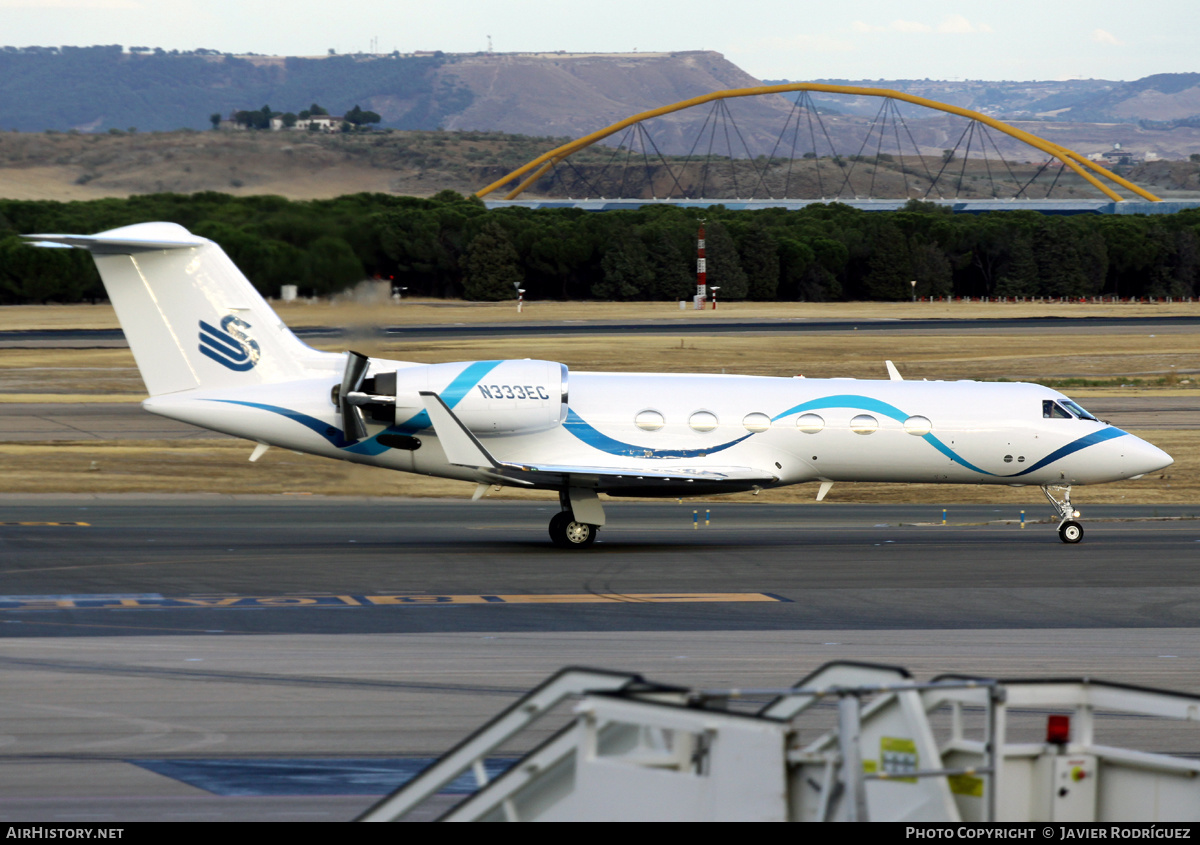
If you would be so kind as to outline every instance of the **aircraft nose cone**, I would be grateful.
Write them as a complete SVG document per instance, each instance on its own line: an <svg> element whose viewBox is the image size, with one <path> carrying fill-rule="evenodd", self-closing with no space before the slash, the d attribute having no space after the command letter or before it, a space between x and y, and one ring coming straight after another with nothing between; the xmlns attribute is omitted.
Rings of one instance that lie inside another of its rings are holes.
<svg viewBox="0 0 1200 845"><path fill-rule="evenodd" d="M1140 475L1158 471L1168 467L1174 463L1173 459L1168 453L1149 443L1137 438L1132 438L1130 442L1123 445L1123 456L1128 465L1129 475Z"/></svg>

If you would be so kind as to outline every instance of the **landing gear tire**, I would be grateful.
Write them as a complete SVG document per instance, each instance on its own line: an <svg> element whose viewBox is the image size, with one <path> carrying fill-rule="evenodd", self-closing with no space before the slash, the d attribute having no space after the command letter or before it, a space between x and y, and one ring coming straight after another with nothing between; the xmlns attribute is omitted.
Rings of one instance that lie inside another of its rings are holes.
<svg viewBox="0 0 1200 845"><path fill-rule="evenodd" d="M1070 497L1071 487L1067 485L1040 485L1043 493L1058 513L1060 520L1058 531L1061 541L1067 544L1075 544L1081 541L1084 533L1082 526L1076 519L1080 516L1079 511L1075 510L1071 503Z"/></svg>
<svg viewBox="0 0 1200 845"><path fill-rule="evenodd" d="M1067 520L1062 523L1058 529L1059 536L1063 543L1072 544L1079 543L1082 539L1084 533L1082 526L1079 522L1072 520Z"/></svg>
<svg viewBox="0 0 1200 845"><path fill-rule="evenodd" d="M570 512L562 511L555 515L551 520L549 526L549 534L553 542L557 547L575 549L588 547L594 543L599 529L598 526L576 521Z"/></svg>

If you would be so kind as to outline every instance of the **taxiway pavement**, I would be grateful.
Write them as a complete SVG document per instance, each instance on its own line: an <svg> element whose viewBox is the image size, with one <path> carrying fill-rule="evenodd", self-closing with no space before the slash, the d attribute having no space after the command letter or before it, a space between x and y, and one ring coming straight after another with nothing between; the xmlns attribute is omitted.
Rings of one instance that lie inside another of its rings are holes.
<svg viewBox="0 0 1200 845"><path fill-rule="evenodd" d="M6 680L0 699L0 820L99 821L232 819L345 820L353 817L396 781L396 766L415 766L448 748L527 689L566 664L634 671L653 679L709 688L787 686L831 659L871 660L908 666L919 679L950 671L992 676L1079 675L1200 693L1200 507L1085 507L1087 538L1078 546L1061 545L1049 523L1019 528L1016 507L955 506L942 527L940 507L920 506L615 503L598 545L584 552L555 550L545 534L552 503L199 496L2 496L0 502L0 663ZM1200 753L1196 731L1140 732L1126 738L1136 747ZM1028 517L1047 515L1031 496Z"/></svg>

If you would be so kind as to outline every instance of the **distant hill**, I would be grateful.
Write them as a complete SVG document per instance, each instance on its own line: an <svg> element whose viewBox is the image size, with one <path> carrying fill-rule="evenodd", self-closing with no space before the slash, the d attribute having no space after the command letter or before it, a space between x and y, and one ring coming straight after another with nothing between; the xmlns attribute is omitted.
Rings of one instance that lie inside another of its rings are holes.
<svg viewBox="0 0 1200 845"><path fill-rule="evenodd" d="M411 129L449 128L495 130L525 134L574 135L596 129L635 112L718 89L757 84L755 80L715 52L655 54L576 54L358 55L315 57L234 56L207 49L184 53L109 45L83 48L0 47L0 129L99 132L136 127L142 132L208 128L209 115L270 105L276 110L298 112L315 101L336 114L357 104L381 114L384 128ZM759 103L749 109L749 114L787 108L781 103Z"/></svg>
<svg viewBox="0 0 1200 845"><path fill-rule="evenodd" d="M383 116L381 128L420 130L443 128L576 137L638 112L720 89L753 86L757 81L715 52L603 54L564 54L367 55L312 57L235 56L206 50L183 53L137 48L132 53L113 45L82 48L0 48L0 129L99 132L136 127L140 132L208 128L210 115L270 106L275 110L298 112L315 102L337 114L358 104ZM782 98L758 98L731 105L733 112L749 133L745 143L756 152L773 140L774 129L789 106ZM704 116L697 111L667 118L660 141L668 152L685 152Z"/></svg>
<svg viewBox="0 0 1200 845"><path fill-rule="evenodd" d="M444 187L473 191L502 174L498 162L516 167L518 148L536 154L632 115L709 92L758 85L758 81L716 52L359 55L306 57L235 56L212 50L178 51L112 45L83 48L0 47L0 130L78 132L86 138L112 134L115 143L89 147L82 143L13 138L0 146L0 195L40 195L39 174L73 196L191 190L273 191L293 196L329 196L339 189L433 193ZM901 90L1016 122L1021 128L1091 156L1117 145L1147 158L1186 159L1200 148L1200 74L1162 74L1135 81L818 80ZM732 99L660 117L652 128L654 146L643 154L640 138L621 133L608 140L650 164L661 155L801 156L813 149L813 140L780 135L793 105L786 96ZM503 142L494 150L466 141L448 166L440 156L446 149L419 148L419 144L454 144L456 136L416 135L409 140L372 133L345 148L298 133L225 132L243 139L218 143L210 130L209 115L262 108L299 112L315 102L337 114L357 104L382 116L380 128L416 132L499 132L538 138ZM815 96L828 134L841 155L855 154L881 105L879 98ZM906 105L907 135L929 157L956 146L963 134L960 119ZM1003 136L993 136L998 153L1017 162L1042 161L1042 154ZM176 134L153 142L146 133L204 129L203 138ZM64 145L57 158L47 159L42 152ZM830 146L821 138L816 145L823 156ZM115 137L135 126L139 135Z"/></svg>
<svg viewBox="0 0 1200 845"><path fill-rule="evenodd" d="M378 98L387 98L386 126L403 129L436 128L448 115L460 113L472 103L473 93L438 71L449 61L442 55L417 56L239 57L206 50L183 53L158 50L130 53L116 45L81 48L0 48L0 129L31 131L76 129L89 132L136 127L142 132L208 128L210 114L260 108L266 103L280 110L297 112L316 102L338 115L358 104L366 108Z"/></svg>
<svg viewBox="0 0 1200 845"><path fill-rule="evenodd" d="M905 79L886 80L840 79L795 80L829 84L890 89L972 110L1003 119L1052 120L1063 109L1111 91L1124 83L1102 80L1028 81L1009 81ZM852 98L843 96L816 94L812 97L819 107L863 117L872 117L879 110L879 99L866 97ZM774 80L780 83L790 80Z"/></svg>
<svg viewBox="0 0 1200 845"><path fill-rule="evenodd" d="M718 53L707 51L614 54L550 53L491 54L365 54L307 57L239 56L206 49L185 52L109 45L88 47L0 47L0 129L102 131L136 126L144 132L207 127L209 115L270 105L277 110L297 112L316 102L338 113L357 104L383 115L383 127L406 129L460 128L577 136L635 113L715 90L762 84ZM809 81L891 88L1009 119L1081 122L1200 121L1200 73L1162 73L1131 82L1104 80L1031 81L822 79ZM814 96L819 105L833 112L869 117L879 108L877 99ZM758 100L744 115L749 124L787 106L780 100ZM673 118L687 124L695 116Z"/></svg>
<svg viewBox="0 0 1200 845"><path fill-rule="evenodd" d="M1155 74L1133 82L1125 83L1071 107L1061 114L1065 119L1101 121L1108 120L1136 120L1147 128L1170 128L1175 125L1200 126L1200 73Z"/></svg>
<svg viewBox="0 0 1200 845"><path fill-rule="evenodd" d="M1007 120L1033 120L1057 122L1125 122L1138 124L1145 128L1171 128L1160 124L1173 122L1177 125L1200 125L1200 73L1162 73L1129 82L1096 79L1049 81L912 80L808 80L833 84L888 88L973 110ZM820 106L868 118L878 110L878 101L865 97L856 99L815 94L814 99Z"/></svg>
<svg viewBox="0 0 1200 845"><path fill-rule="evenodd" d="M446 128L489 129L525 134L542 133L579 137L633 115L714 91L761 85L756 79L714 51L637 54L537 54L481 55L462 57L442 70L474 92L473 104L447 120ZM769 150L791 105L782 97L765 97L729 102L729 109L747 134L746 143L755 153ZM708 108L697 108L661 118L654 139L664 153L687 153L707 115Z"/></svg>

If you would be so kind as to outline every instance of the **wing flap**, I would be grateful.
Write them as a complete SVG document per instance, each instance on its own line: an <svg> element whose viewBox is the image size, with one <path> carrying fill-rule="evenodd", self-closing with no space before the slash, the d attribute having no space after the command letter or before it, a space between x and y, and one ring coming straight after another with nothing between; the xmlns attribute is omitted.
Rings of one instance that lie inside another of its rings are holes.
<svg viewBox="0 0 1200 845"><path fill-rule="evenodd" d="M669 470L630 468L596 467L579 465L524 464L500 462L500 468L535 473L547 473L594 476L611 479L636 480L646 479L680 481L731 482L753 482L772 483L778 480L777 476L750 467L681 467Z"/></svg>

